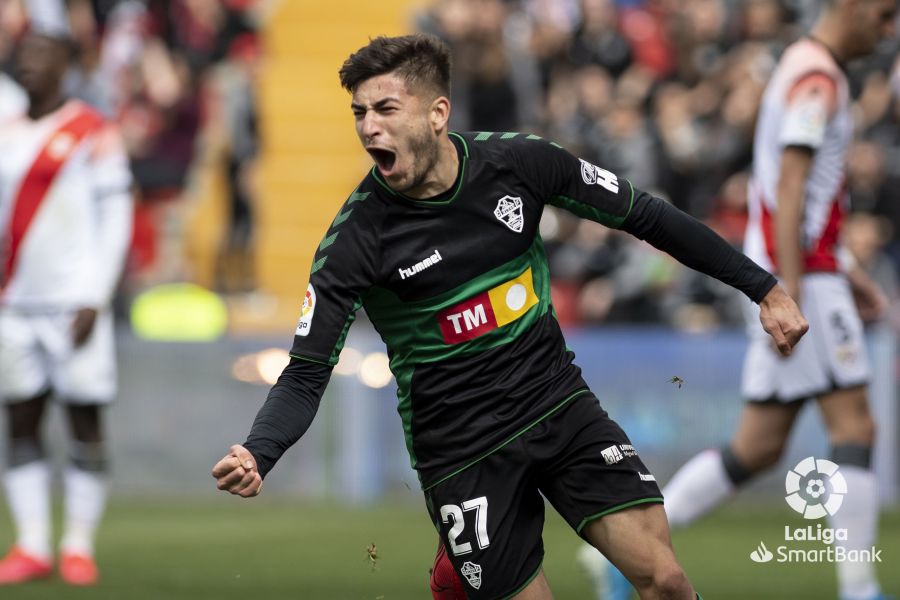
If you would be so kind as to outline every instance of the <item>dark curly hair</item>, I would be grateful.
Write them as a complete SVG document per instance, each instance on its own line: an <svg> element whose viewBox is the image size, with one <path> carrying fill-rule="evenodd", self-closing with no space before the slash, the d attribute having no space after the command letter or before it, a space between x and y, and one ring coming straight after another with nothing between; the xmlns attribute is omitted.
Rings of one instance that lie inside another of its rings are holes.
<svg viewBox="0 0 900 600"><path fill-rule="evenodd" d="M414 34L395 37L380 36L370 40L369 44L361 48L350 56L343 64L339 72L341 85L352 94L359 84L375 76L391 73L398 75L405 81L408 89L422 89L432 91L435 96L450 96L450 53L445 43L436 36L428 34Z"/></svg>

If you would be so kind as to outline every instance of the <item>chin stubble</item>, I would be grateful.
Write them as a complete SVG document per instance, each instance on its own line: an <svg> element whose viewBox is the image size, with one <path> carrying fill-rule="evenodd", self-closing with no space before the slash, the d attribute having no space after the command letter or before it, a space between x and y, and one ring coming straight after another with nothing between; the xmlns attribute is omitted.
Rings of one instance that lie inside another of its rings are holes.
<svg viewBox="0 0 900 600"><path fill-rule="evenodd" d="M431 138L427 131L420 136L412 139L410 143L410 152L413 157L413 181L401 191L403 193L416 188L425 183L428 175L432 170L437 162L438 148L437 142Z"/></svg>

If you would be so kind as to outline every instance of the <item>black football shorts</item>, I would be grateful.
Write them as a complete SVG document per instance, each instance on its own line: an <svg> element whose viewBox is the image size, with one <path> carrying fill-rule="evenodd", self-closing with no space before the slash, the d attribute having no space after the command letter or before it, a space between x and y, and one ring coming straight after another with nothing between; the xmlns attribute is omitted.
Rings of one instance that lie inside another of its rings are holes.
<svg viewBox="0 0 900 600"><path fill-rule="evenodd" d="M579 535L590 520L638 504L663 502L660 490L623 431L600 406L594 395L586 390L551 415L525 431L488 456L425 491L427 508L471 600L491 600L511 597L523 589L539 573L543 557L542 532L544 517L544 496Z"/></svg>

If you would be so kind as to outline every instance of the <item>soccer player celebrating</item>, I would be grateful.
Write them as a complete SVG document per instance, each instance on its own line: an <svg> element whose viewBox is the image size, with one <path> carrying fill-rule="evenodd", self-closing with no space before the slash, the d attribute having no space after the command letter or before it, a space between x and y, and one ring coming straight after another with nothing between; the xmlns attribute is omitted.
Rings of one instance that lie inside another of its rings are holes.
<svg viewBox="0 0 900 600"><path fill-rule="evenodd" d="M94 536L104 508L106 493L106 444L101 425L101 408L116 394L112 320L108 307L119 277L130 237L132 206L128 162L116 130L88 105L63 97L62 82L73 49L65 27L32 13L32 28L21 41L16 56L16 76L28 95L28 113L0 126L0 310L0 392L5 401L8 432L7 465L3 480L17 534L14 547L0 562L0 584L20 583L52 573L50 472L39 428L51 393L64 402L72 436L70 448L71 463L65 472L65 526L60 546L60 574L69 584L90 585L99 579L93 556Z"/></svg>
<svg viewBox="0 0 900 600"><path fill-rule="evenodd" d="M845 185L847 147L853 135L852 110L844 61L871 53L880 40L892 34L897 0L833 0L823 3L821 12L809 35L787 48L766 90L756 128L752 180L750 186L750 213L745 250L749 256L779 277L786 290L802 305L811 325L810 334L789 358L780 357L769 345L753 317L748 321L749 346L743 370L742 393L747 401L732 441L721 450L703 452L681 467L665 490L665 509L673 526L688 523L718 505L743 483L778 462L803 401L815 397L828 430L832 461L839 465L848 487L841 510L830 517L834 528L847 528L849 540L836 542L852 550L871 547L877 530L878 495L870 461L875 428L867 403L868 364L862 326L854 301L854 293L868 311L883 305L877 289L858 268L851 267L845 277L837 252L837 243L848 200ZM847 562L838 564L839 593L844 600L870 600L881 597L872 564Z"/></svg>
<svg viewBox="0 0 900 600"><path fill-rule="evenodd" d="M573 363L550 304L548 265L537 225L547 202L647 240L688 265L735 286L761 305L760 319L786 355L808 327L798 308L773 277L692 218L604 170L536 136L512 133L448 133L450 53L436 37L414 35L394 38L378 37L349 57L340 70L341 83L352 95L351 106L359 139L376 164L344 204L318 248L291 353L292 358L261 409L244 444L235 446L212 468L219 488L247 498L258 494L267 471L309 426L356 311L363 306L388 347L409 454L422 483L427 508L470 599L552 597L542 571L543 494L571 527L619 566L645 598L695 599L695 593L673 554L659 488L622 429L603 411Z"/></svg>

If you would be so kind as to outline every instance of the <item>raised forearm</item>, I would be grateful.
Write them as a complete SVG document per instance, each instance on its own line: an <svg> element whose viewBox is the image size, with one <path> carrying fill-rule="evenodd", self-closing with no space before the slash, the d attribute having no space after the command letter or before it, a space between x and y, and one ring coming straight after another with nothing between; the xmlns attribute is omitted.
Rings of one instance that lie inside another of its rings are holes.
<svg viewBox="0 0 900 600"><path fill-rule="evenodd" d="M621 228L672 256L684 265L713 277L741 291L755 302L759 302L776 284L775 278L743 254L732 247L723 239L705 225L683 212L659 199L642 192L636 195L633 209Z"/></svg>
<svg viewBox="0 0 900 600"><path fill-rule="evenodd" d="M243 446L252 453L257 462L259 472L264 477L288 448L292 446L308 429L318 409L319 402L330 377L331 368L322 364L296 359L292 359L270 391L266 401L259 411Z"/></svg>

